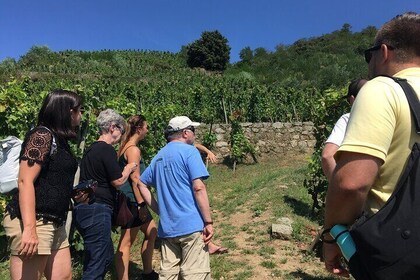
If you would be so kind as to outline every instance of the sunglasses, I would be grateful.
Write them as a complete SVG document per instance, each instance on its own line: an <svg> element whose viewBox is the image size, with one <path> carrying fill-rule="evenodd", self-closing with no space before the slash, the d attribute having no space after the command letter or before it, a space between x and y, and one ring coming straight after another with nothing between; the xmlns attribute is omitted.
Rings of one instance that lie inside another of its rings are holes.
<svg viewBox="0 0 420 280"><path fill-rule="evenodd" d="M187 127L186 126L185 130L189 130L195 134L195 127L191 126Z"/></svg>
<svg viewBox="0 0 420 280"><path fill-rule="evenodd" d="M84 107L81 107L80 105L78 106L77 106L71 109L72 110L76 112L77 110L77 112L84 113L85 111Z"/></svg>
<svg viewBox="0 0 420 280"><path fill-rule="evenodd" d="M115 124L115 126L119 131L120 129L121 134L124 134L125 132L125 130L122 126Z"/></svg>
<svg viewBox="0 0 420 280"><path fill-rule="evenodd" d="M369 64L372 58L372 52L376 51L380 49L382 44L380 44L375 46L374 46L364 51L364 53L365 61ZM388 49L393 50L394 48L394 47L387 45Z"/></svg>

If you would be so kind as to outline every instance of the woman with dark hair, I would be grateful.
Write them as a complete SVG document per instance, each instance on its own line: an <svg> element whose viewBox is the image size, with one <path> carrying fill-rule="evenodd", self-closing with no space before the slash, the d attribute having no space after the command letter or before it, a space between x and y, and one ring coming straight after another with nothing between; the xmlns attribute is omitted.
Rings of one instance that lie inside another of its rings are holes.
<svg viewBox="0 0 420 280"><path fill-rule="evenodd" d="M117 189L121 187L127 180L130 175L137 167L137 162L129 162L122 170L118 164L116 151L113 146L119 142L124 131L125 121L123 117L111 109L107 109L99 113L97 120L97 125L99 129L100 136L85 152L81 161L80 172L80 181L83 182L89 180L97 181L97 185L94 195L94 200L89 201L89 203L77 203L74 208L73 215L73 220L84 241L84 256L83 275L82 279L103 279L113 259L114 254L111 234L113 211L116 205L117 195Z"/></svg>
<svg viewBox="0 0 420 280"><path fill-rule="evenodd" d="M77 167L77 162L70 149L68 140L76 138L77 128L80 124L82 100L76 93L65 90L57 90L48 94L44 100L38 116L37 126L26 134L20 155L20 164L18 180L18 191L7 206L7 212L4 217L3 224L11 247L10 268L11 279L41 279L43 272L47 279L72 279L70 250L65 229L65 222L71 198L74 177Z"/></svg>
<svg viewBox="0 0 420 280"><path fill-rule="evenodd" d="M118 279L129 280L128 269L130 257L130 249L135 240L140 229L144 233L144 237L141 249L142 260L143 264L143 272L142 279L148 280L150 279L157 280L160 276L153 270L152 263L154 245L157 235L157 230L156 225L143 199L137 186L140 177L140 173L144 171L145 165L141 155L141 151L138 147L138 143L145 137L148 131L147 121L143 115L136 115L129 118L126 131L123 136L118 154L120 166L123 168L129 162L133 162L137 163L139 167L131 174L127 182L120 189L125 193L129 200L129 207L134 217L129 221L127 225L121 227L121 236L116 255L116 268Z"/></svg>

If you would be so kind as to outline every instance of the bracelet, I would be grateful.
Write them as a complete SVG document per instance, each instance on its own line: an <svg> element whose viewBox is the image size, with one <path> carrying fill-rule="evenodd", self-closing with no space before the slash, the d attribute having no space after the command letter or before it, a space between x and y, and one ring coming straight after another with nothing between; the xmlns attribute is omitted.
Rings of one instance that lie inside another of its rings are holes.
<svg viewBox="0 0 420 280"><path fill-rule="evenodd" d="M320 240L325 243L330 244L336 243L336 239L328 240L327 240L324 238L325 234L330 233L331 228L326 228L328 229L324 229L321 234L320 236Z"/></svg>
<svg viewBox="0 0 420 280"><path fill-rule="evenodd" d="M213 223L213 221L209 221L211 222L204 222L204 225L207 226L208 225L212 225Z"/></svg>
<svg viewBox="0 0 420 280"><path fill-rule="evenodd" d="M138 207L142 208L146 206L146 202L144 201L142 202L137 204Z"/></svg>

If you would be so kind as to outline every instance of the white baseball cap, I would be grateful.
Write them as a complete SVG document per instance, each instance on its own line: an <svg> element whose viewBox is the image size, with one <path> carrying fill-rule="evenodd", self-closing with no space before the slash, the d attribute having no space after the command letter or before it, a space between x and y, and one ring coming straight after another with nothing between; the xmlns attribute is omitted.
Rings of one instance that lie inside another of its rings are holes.
<svg viewBox="0 0 420 280"><path fill-rule="evenodd" d="M200 123L191 121L188 117L184 116L176 116L169 121L168 128L169 129L173 131L177 131L183 129L184 129L190 126L196 127L200 125Z"/></svg>

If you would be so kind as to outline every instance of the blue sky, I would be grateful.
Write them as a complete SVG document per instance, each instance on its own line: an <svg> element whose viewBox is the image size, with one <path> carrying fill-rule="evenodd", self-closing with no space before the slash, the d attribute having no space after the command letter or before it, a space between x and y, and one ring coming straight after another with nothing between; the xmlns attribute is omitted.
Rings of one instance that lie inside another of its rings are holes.
<svg viewBox="0 0 420 280"><path fill-rule="evenodd" d="M137 49L178 52L181 47L198 39L203 31L219 30L228 40L231 47L231 62L239 61L239 51L248 46L252 48L263 47L271 51L279 44L290 44L299 39L322 35L340 29L344 23L349 23L355 33L370 25L378 27L396 15L408 11L420 12L420 4L418 0L296 0L292 1L278 0L205 0L152 0L148 1L132 0L0 0L0 61L7 57L18 58L23 55L34 45L47 46L54 51L66 50Z"/></svg>

